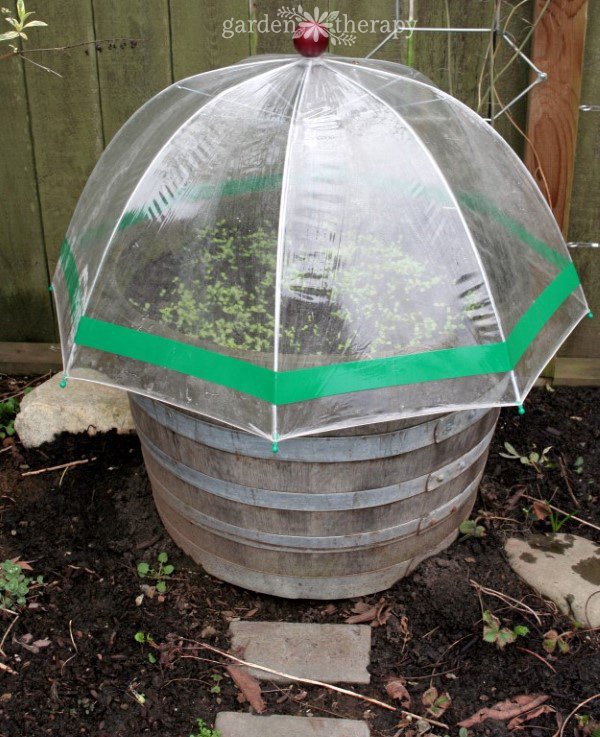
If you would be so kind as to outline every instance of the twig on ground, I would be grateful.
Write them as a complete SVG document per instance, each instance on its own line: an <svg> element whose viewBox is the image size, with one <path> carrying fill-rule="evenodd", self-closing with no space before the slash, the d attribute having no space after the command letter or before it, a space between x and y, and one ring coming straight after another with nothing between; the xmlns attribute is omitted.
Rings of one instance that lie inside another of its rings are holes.
<svg viewBox="0 0 600 737"><path fill-rule="evenodd" d="M570 720L577 712L581 708L589 703L594 700L600 698L600 693L597 693L577 705L569 714L563 722L560 728L553 737L563 737L566 725Z"/></svg>
<svg viewBox="0 0 600 737"><path fill-rule="evenodd" d="M96 460L96 457L92 457L91 459L85 459L62 464L56 466L40 469L33 471L28 471L21 474L22 477L36 475L44 473L53 471L66 469L70 467L90 463L88 462Z"/></svg>
<svg viewBox="0 0 600 737"><path fill-rule="evenodd" d="M52 375L52 372L47 372L46 374L39 376L24 384L20 386L19 391L14 392L3 395L0 397L0 401L2 401L20 396L24 394L26 389L36 382L40 383Z"/></svg>
<svg viewBox="0 0 600 737"><path fill-rule="evenodd" d="M568 491L573 501L577 508L581 508L581 504L575 495L570 481L568 475L568 470L562 452L559 456L559 464L562 476Z"/></svg>
<svg viewBox="0 0 600 737"><path fill-rule="evenodd" d="M506 603L510 608L523 613L529 614L534 617L537 623L542 627L542 622L539 614L534 610L523 602L500 592L485 587L473 580L469 580L470 585L474 587L478 591L487 595L493 596L500 599Z"/></svg>
<svg viewBox="0 0 600 737"><path fill-rule="evenodd" d="M16 622L19 618L20 615L16 615L14 619L10 623L4 634L0 643L0 654L5 657L7 657L3 650L3 646L9 633Z"/></svg>
<svg viewBox="0 0 600 737"><path fill-rule="evenodd" d="M69 622L69 628L70 638L74 648L75 653L64 662L61 668L61 673L62 673L67 664L74 658L75 658L78 653L78 649L76 644L74 640L72 628L72 619Z"/></svg>
<svg viewBox="0 0 600 737"><path fill-rule="evenodd" d="M551 670L555 673L557 672L555 668L544 658L540 655L526 648L518 646L517 649L521 651L529 654L540 660L542 662Z"/></svg>
<svg viewBox="0 0 600 737"><path fill-rule="evenodd" d="M393 712L398 712L413 719L423 720L435 726L448 729L447 724L430 719L426 717L420 716L378 700L329 684L315 680L303 678L280 672L270 668L245 661L227 652L213 646L193 640L187 640L202 649L205 649L227 658L243 666L275 675L297 682L304 683L320 687L359 699ZM180 658L199 659L197 656L183 655Z"/></svg>
<svg viewBox="0 0 600 737"><path fill-rule="evenodd" d="M541 503L545 503L549 508L558 513L564 515L572 520L596 530L600 532L600 527L580 518L570 514L554 506L548 502L528 495L523 493L523 498L525 498L535 502Z"/></svg>
<svg viewBox="0 0 600 737"><path fill-rule="evenodd" d="M18 675L17 672L5 664L0 662L0 670L7 672L12 675Z"/></svg>

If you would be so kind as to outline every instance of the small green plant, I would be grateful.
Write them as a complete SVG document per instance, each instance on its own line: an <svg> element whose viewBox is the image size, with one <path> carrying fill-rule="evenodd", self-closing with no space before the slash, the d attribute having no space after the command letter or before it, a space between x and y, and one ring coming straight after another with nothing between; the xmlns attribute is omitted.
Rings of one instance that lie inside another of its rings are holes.
<svg viewBox="0 0 600 737"><path fill-rule="evenodd" d="M481 538L485 536L485 528L478 524L480 518L479 517L473 520L466 520L460 525L459 530L463 536L461 539L463 540L471 538Z"/></svg>
<svg viewBox="0 0 600 737"><path fill-rule="evenodd" d="M563 514L554 509L547 500L535 501L531 508L525 508L524 511L529 514L532 513L539 521L548 521L551 527L553 533L558 533L567 521L568 522L574 515L574 513L567 514Z"/></svg>
<svg viewBox="0 0 600 737"><path fill-rule="evenodd" d="M37 20L26 21L27 19L35 13L33 11L27 12L25 6L24 0L17 0L17 17L10 15L11 11L7 8L2 8L0 11L5 17L6 22L12 26L13 30L0 35L0 42L20 38L28 41L28 37L24 31L26 28L47 26L47 23Z"/></svg>
<svg viewBox="0 0 600 737"><path fill-rule="evenodd" d="M20 408L19 403L15 397L12 397L0 402L0 440L15 435L14 420Z"/></svg>
<svg viewBox="0 0 600 737"><path fill-rule="evenodd" d="M571 632L567 632L559 634L556 630L553 629L544 634L543 649L550 654L553 654L557 651L563 654L567 654L570 650L568 639L572 634Z"/></svg>
<svg viewBox="0 0 600 737"><path fill-rule="evenodd" d="M33 584L43 584L43 577L39 576L34 580L23 573L23 569L19 564L9 560L5 560L2 564L0 572L0 608L5 609L10 609L15 606L25 606L27 602L27 597Z"/></svg>
<svg viewBox="0 0 600 737"><path fill-rule="evenodd" d="M223 679L223 676L219 674L212 674L211 678L214 684L210 689L210 693L218 695L221 693L221 688L220 683Z"/></svg>
<svg viewBox="0 0 600 737"><path fill-rule="evenodd" d="M518 460L524 465L532 467L537 473L541 473L541 468L551 469L556 465L549 460L548 454L552 450L552 446L544 448L541 454L536 451L532 451L526 455L519 453L510 442L505 442L504 446L506 453L500 452L499 455L505 458L513 460Z"/></svg>
<svg viewBox="0 0 600 737"><path fill-rule="evenodd" d="M148 645L151 647L157 647L156 643L154 639L151 634L146 634L142 631L137 631L133 638L139 643L143 645ZM151 664L156 664L157 660L156 656L150 651L147 656L148 662Z"/></svg>
<svg viewBox="0 0 600 737"><path fill-rule="evenodd" d="M166 552L160 552L157 559L158 565L155 569L146 562L138 562L137 567L138 575L142 578L153 578L156 582L156 590L163 595L167 591L166 580L175 571L174 566L168 563L168 556Z"/></svg>
<svg viewBox="0 0 600 737"><path fill-rule="evenodd" d="M499 619L492 614L489 610L485 610L482 617L484 625L483 630L483 640L490 643L495 643L498 648L502 649L507 645L515 642L518 638L526 635L530 631L527 627L520 625L516 626L512 630L501 626Z"/></svg>
<svg viewBox="0 0 600 737"><path fill-rule="evenodd" d="M577 733L585 737L600 737L600 724L596 722L587 714L576 714L575 717L577 724Z"/></svg>
<svg viewBox="0 0 600 737"><path fill-rule="evenodd" d="M573 465L573 469L575 474L581 475L583 472L584 463L584 459L582 456L578 456L575 461Z"/></svg>
<svg viewBox="0 0 600 737"><path fill-rule="evenodd" d="M194 733L188 737L221 737L220 732L210 728L206 725L205 721L201 719L197 719Z"/></svg>

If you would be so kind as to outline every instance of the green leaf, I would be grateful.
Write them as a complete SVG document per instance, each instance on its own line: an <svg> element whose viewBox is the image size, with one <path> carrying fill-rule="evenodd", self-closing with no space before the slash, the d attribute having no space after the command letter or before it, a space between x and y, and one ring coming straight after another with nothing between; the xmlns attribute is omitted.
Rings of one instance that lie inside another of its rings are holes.
<svg viewBox="0 0 600 737"><path fill-rule="evenodd" d="M535 452L531 452L529 456L529 460L533 463L538 463L540 459L540 457L539 453Z"/></svg>
<svg viewBox="0 0 600 737"><path fill-rule="evenodd" d="M158 560L159 562L164 564L165 563L168 561L168 554L165 552L161 552L158 556Z"/></svg>
<svg viewBox="0 0 600 737"><path fill-rule="evenodd" d="M555 651L557 643L557 638L547 638L543 640L543 647L545 651L551 654Z"/></svg>
<svg viewBox="0 0 600 737"><path fill-rule="evenodd" d="M19 36L19 33L14 31L9 31L9 32L2 34L0 34L0 41L4 41L16 38Z"/></svg>
<svg viewBox="0 0 600 737"><path fill-rule="evenodd" d="M221 688L219 685L215 685L210 689L210 693L215 694L220 694L221 692Z"/></svg>
<svg viewBox="0 0 600 737"><path fill-rule="evenodd" d="M156 589L159 593L163 594L166 593L167 588L166 587L166 583L163 581L159 581L156 585Z"/></svg>
<svg viewBox="0 0 600 737"><path fill-rule="evenodd" d="M173 565L170 564L165 566L164 565L163 572L166 575L171 575L174 571L175 570Z"/></svg>
<svg viewBox="0 0 600 737"><path fill-rule="evenodd" d="M570 649L569 644L565 641L559 638L558 642L558 646L561 653L564 654L568 653Z"/></svg>
<svg viewBox="0 0 600 737"><path fill-rule="evenodd" d="M483 637L484 641L492 643L494 643L496 640L499 632L491 630L487 630L486 632L485 630Z"/></svg>
<svg viewBox="0 0 600 737"><path fill-rule="evenodd" d="M505 449L513 456L511 457L519 457L520 455L516 450L513 445L505 441L504 445Z"/></svg>
<svg viewBox="0 0 600 737"><path fill-rule="evenodd" d="M141 631L139 631L135 633L134 638L138 643L145 643L146 639L144 633Z"/></svg>
<svg viewBox="0 0 600 737"><path fill-rule="evenodd" d="M35 20L29 22L25 24L24 28L33 27L46 27L49 25L46 23L41 21Z"/></svg>
<svg viewBox="0 0 600 737"><path fill-rule="evenodd" d="M157 661L157 660L156 656L152 653L148 653L148 660L151 664L155 664Z"/></svg>
<svg viewBox="0 0 600 737"><path fill-rule="evenodd" d="M528 627L520 625L519 625L514 628L514 634L521 637L526 635L530 632L529 631Z"/></svg>
<svg viewBox="0 0 600 737"><path fill-rule="evenodd" d="M17 12L20 19L23 20L26 12L25 7L24 0L17 0Z"/></svg>
<svg viewBox="0 0 600 737"><path fill-rule="evenodd" d="M137 570L138 574L142 577L147 575L150 571L150 567L148 563L144 562L141 562L137 564Z"/></svg>
<svg viewBox="0 0 600 737"><path fill-rule="evenodd" d="M18 31L21 30L21 25L15 18L11 17L6 17L6 21ZM12 403L10 399L3 402L3 411L8 412L12 411Z"/></svg>

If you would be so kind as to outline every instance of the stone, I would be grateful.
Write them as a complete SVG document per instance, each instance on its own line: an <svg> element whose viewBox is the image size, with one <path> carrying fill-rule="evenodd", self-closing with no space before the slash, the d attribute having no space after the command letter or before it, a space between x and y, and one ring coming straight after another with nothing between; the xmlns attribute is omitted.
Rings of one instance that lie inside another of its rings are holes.
<svg viewBox="0 0 600 737"><path fill-rule="evenodd" d="M52 440L62 432L77 433L87 432L91 434L106 432L114 429L121 434L135 430L126 391L91 382L98 374L92 370L82 370L78 373L90 380L69 379L65 388L59 387L63 375L58 374L36 387L21 400L21 410L15 421L15 428L23 445L28 448L37 447Z"/></svg>
<svg viewBox="0 0 600 737"><path fill-rule="evenodd" d="M222 737L370 737L369 727L365 722L342 719L279 716L275 715L266 717L232 712L222 712L217 715L215 727Z"/></svg>
<svg viewBox="0 0 600 737"><path fill-rule="evenodd" d="M527 540L511 538L504 545L511 566L516 573L543 596L554 601L564 614L589 627L600 627L600 545L580 536L562 533L543 536L534 536Z"/></svg>
<svg viewBox="0 0 600 737"><path fill-rule="evenodd" d="M244 660L287 674L332 684L339 683L369 684L371 678L367 668L370 659L371 627L363 625L284 623L272 622L238 622L230 622L230 631L232 638L232 649L242 648ZM289 684L289 679L277 676L259 670L249 669L256 678Z"/></svg>

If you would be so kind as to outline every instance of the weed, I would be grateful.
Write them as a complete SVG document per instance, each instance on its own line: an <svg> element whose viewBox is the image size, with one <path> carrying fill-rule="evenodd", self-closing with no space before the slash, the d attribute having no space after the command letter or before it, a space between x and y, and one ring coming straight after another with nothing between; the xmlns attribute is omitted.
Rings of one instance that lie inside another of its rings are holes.
<svg viewBox="0 0 600 737"><path fill-rule="evenodd" d="M473 538L481 538L485 536L485 528L477 523L482 519L478 517L474 520L467 520L462 523L459 528L460 533L463 535L462 540Z"/></svg>
<svg viewBox="0 0 600 737"><path fill-rule="evenodd" d="M537 473L541 473L542 468L550 469L555 467L555 464L549 460L548 455L553 446L545 447L541 454L536 451L532 451L526 455L522 455L516 450L512 444L505 442L504 445L506 453L500 452L499 455L505 458L513 460L518 460L524 465L532 467Z"/></svg>
<svg viewBox="0 0 600 737"><path fill-rule="evenodd" d="M150 633L145 635L143 631L139 631L134 635L134 639L139 643L143 645L145 644L151 646L149 647L157 648L156 642ZM148 662L151 664L156 664L157 660L156 656L150 651L147 656Z"/></svg>
<svg viewBox="0 0 600 737"><path fill-rule="evenodd" d="M544 650L550 654L554 654L558 650L560 653L565 654L571 650L567 640L573 633L571 632L567 632L560 634L554 629L545 633L543 643Z"/></svg>
<svg viewBox="0 0 600 737"><path fill-rule="evenodd" d="M525 636L530 631L527 627L520 625L516 626L512 630L501 626L499 619L492 614L489 610L485 610L482 617L484 622L483 633L483 640L490 643L495 643L498 648L502 649L508 644L514 643L518 637Z"/></svg>
<svg viewBox="0 0 600 737"><path fill-rule="evenodd" d="M188 737L221 737L220 733L217 731L208 727L205 722L205 721L201 719L196 720L195 732Z"/></svg>
<svg viewBox="0 0 600 737"><path fill-rule="evenodd" d="M214 683L210 690L210 693L218 695L221 693L221 688L220 683L223 679L223 676L219 674L214 674L210 677Z"/></svg>
<svg viewBox="0 0 600 737"><path fill-rule="evenodd" d="M27 597L32 586L36 584L43 584L43 577L39 576L34 580L24 574L21 566L13 561L9 560L5 560L2 564L0 570L0 608L5 609L9 609L14 606L25 606L27 602Z"/></svg>
<svg viewBox="0 0 600 737"><path fill-rule="evenodd" d="M553 509L549 502L545 500L534 502L531 508L524 508L524 511L529 514L531 511L536 518L541 521L547 520L551 526L552 532L554 533L558 533L567 521L568 522L574 515L574 513L564 515Z"/></svg>
<svg viewBox="0 0 600 737"><path fill-rule="evenodd" d="M587 714L578 714L575 716L577 724L577 734L581 735L584 737L600 737L600 724L596 722Z"/></svg>
<svg viewBox="0 0 600 737"><path fill-rule="evenodd" d="M0 402L0 440L15 435L14 420L20 408L19 403L16 398L12 397Z"/></svg>
<svg viewBox="0 0 600 737"><path fill-rule="evenodd" d="M160 552L157 559L158 564L157 568L152 568L147 562L138 562L137 567L138 575L142 578L153 578L156 582L156 590L163 595L167 591L166 580L174 571L174 565L168 564L168 556L166 552Z"/></svg>
<svg viewBox="0 0 600 737"><path fill-rule="evenodd" d="M581 475L583 472L584 463L584 459L582 456L578 456L575 461L573 465L573 469L575 474Z"/></svg>

